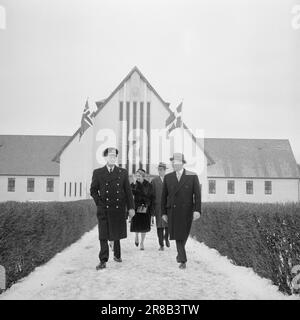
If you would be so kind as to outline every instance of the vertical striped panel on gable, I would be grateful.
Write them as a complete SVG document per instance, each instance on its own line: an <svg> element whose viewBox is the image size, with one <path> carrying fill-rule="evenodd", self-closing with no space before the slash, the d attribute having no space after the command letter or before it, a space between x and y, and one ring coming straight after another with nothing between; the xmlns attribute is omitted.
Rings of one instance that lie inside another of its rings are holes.
<svg viewBox="0 0 300 320"><path fill-rule="evenodd" d="M166 102L162 98L158 93L152 86L150 83L137 67L136 65L120 83L116 88L109 96L109 97L100 101L96 102L97 107L98 109L94 112L92 114L93 117L96 117L112 98L124 85L130 78L133 73L136 72L138 73L141 79L145 82L147 86L155 95L166 109L168 111L169 115L173 114L173 113L170 108L170 103ZM188 130L188 131L192 138L195 143L197 143L200 148L204 153L207 159L209 165L213 164L214 162L212 158L209 154L205 149L203 149L202 145L198 143L196 138L183 122L183 127ZM58 162L59 162L59 158L62 153L65 149L73 140L80 130L80 127L63 147L55 156L52 160Z"/></svg>

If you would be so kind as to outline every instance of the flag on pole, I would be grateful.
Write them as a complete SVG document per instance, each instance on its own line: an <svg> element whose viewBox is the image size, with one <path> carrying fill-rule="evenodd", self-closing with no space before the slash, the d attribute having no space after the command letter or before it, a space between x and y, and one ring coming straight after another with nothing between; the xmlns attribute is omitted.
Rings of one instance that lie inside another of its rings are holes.
<svg viewBox="0 0 300 320"><path fill-rule="evenodd" d="M86 102L82 116L81 121L81 123L79 139L80 140L83 134L87 129L93 125L92 119L91 116L91 112L89 108L88 100L87 98Z"/></svg>
<svg viewBox="0 0 300 320"><path fill-rule="evenodd" d="M167 137L169 137L169 135L174 129L183 127L182 116L182 103L183 105L182 101L177 107L174 113L173 111L167 119L165 123L167 130Z"/></svg>

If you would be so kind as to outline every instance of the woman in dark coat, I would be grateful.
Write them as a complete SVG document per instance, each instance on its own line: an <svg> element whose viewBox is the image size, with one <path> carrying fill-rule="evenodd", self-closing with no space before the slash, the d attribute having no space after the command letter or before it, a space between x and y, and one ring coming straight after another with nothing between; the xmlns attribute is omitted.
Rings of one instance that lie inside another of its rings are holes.
<svg viewBox="0 0 300 320"><path fill-rule="evenodd" d="M132 183L131 186L135 204L136 212L134 216L132 217L131 222L130 231L136 233L135 240L135 245L138 246L139 244L139 233L141 233L141 238L140 249L144 251L144 242L146 233L150 231L151 227L151 209L153 193L152 192L152 185L145 178L145 172L142 168L136 171L136 183Z"/></svg>

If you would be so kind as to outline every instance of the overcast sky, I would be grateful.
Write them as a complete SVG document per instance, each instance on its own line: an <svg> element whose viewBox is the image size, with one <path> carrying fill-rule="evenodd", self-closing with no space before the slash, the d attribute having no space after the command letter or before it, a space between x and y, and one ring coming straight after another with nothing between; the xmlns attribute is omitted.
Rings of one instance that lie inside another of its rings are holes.
<svg viewBox="0 0 300 320"><path fill-rule="evenodd" d="M80 125L81 114L87 97L93 102L107 97L134 66L138 67L162 97L175 108L183 98L183 118L189 127L204 129L206 137L261 138L276 138L289 139L298 162L300 163L300 30L292 27L292 9L300 0L181 0L158 1L126 0L115 1L89 0L0 0L0 4L6 11L6 29L0 29L0 134L39 134L72 135Z"/></svg>

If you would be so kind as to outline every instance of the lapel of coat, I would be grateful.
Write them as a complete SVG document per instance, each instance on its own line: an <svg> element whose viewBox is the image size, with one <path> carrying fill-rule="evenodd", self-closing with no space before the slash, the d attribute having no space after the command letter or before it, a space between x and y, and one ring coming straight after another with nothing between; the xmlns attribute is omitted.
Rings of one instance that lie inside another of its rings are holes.
<svg viewBox="0 0 300 320"><path fill-rule="evenodd" d="M163 185L163 181L162 181L160 176L159 175L157 181L158 179L158 183L159 185Z"/></svg>
<svg viewBox="0 0 300 320"><path fill-rule="evenodd" d="M174 196L177 193L184 184L186 180L186 170L184 169L181 176L180 181L178 182L176 174L176 172L174 172L175 174L175 179L177 183L177 185L174 191Z"/></svg>

